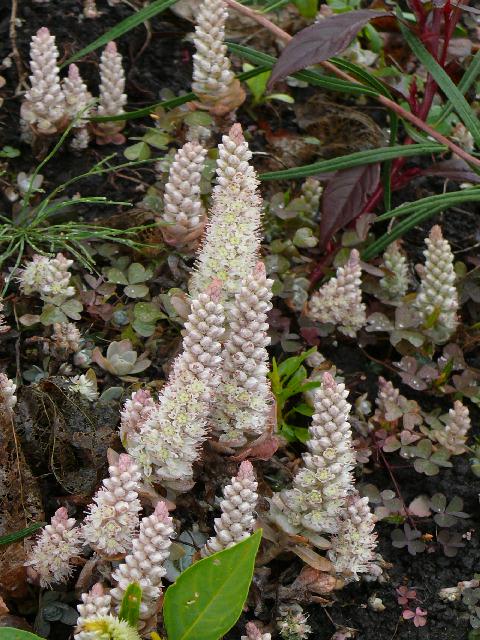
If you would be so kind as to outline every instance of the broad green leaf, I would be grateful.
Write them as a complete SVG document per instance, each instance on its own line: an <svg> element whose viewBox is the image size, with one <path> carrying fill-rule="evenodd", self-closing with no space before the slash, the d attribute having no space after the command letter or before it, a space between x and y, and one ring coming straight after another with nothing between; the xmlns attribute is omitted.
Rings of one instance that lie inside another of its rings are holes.
<svg viewBox="0 0 480 640"><path fill-rule="evenodd" d="M151 127L143 136L143 140L150 145L156 148L161 150L166 149L168 145L171 141L171 137L167 134Z"/></svg>
<svg viewBox="0 0 480 640"><path fill-rule="evenodd" d="M316 352L316 346L311 348L298 356L293 356L288 358L278 365L278 374L283 381L291 376L306 359L311 355Z"/></svg>
<svg viewBox="0 0 480 640"><path fill-rule="evenodd" d="M30 632L14 628L4 627L0 629L0 640L44 640L39 636Z"/></svg>
<svg viewBox="0 0 480 640"><path fill-rule="evenodd" d="M151 272L145 269L145 268L142 264L134 262L129 266L127 271L128 283L132 285L137 284L143 283L151 277Z"/></svg>
<svg viewBox="0 0 480 640"><path fill-rule="evenodd" d="M134 582L134 583L129 584L122 599L120 610L118 615L119 619L127 622L132 627L136 629L139 618L142 595L142 590L139 584Z"/></svg>
<svg viewBox="0 0 480 640"><path fill-rule="evenodd" d="M318 8L318 0L293 0L294 4L296 5L299 12L303 17L310 19L315 18L317 14Z"/></svg>
<svg viewBox="0 0 480 640"><path fill-rule="evenodd" d="M143 284L136 284L134 285L129 285L125 287L124 292L127 296L134 299L146 297L148 295L149 291L148 287Z"/></svg>
<svg viewBox="0 0 480 640"><path fill-rule="evenodd" d="M256 554L263 534L259 530L248 538L236 545L197 562L181 574L174 584L167 589L165 596L163 614L169 640L219 640L232 628L241 614L252 579Z"/></svg>
<svg viewBox="0 0 480 640"><path fill-rule="evenodd" d="M61 309L70 319L77 320L81 320L81 313L83 309L82 303L78 300L73 298L66 301L61 305Z"/></svg>
<svg viewBox="0 0 480 640"><path fill-rule="evenodd" d="M0 546L7 545L20 540L31 535L33 533L44 526L45 523L37 523L16 532L5 535L0 537Z"/></svg>
<svg viewBox="0 0 480 640"><path fill-rule="evenodd" d="M260 179L264 181L271 180L284 180L301 178L327 172L332 172L357 166L376 163L401 157L407 157L425 155L429 155L433 153L442 153L446 151L447 147L434 143L421 143L423 144L402 145L380 148L357 152L329 160L324 160L300 167L296 167L289 169L264 173L260 175Z"/></svg>
<svg viewBox="0 0 480 640"><path fill-rule="evenodd" d="M127 285L129 284L127 276L118 268L108 268L105 272L109 282L116 284Z"/></svg>
<svg viewBox="0 0 480 640"><path fill-rule="evenodd" d="M50 304L46 304L43 309L40 319L41 323L46 326L56 323L63 323L67 322L67 318L60 308L54 305Z"/></svg>
<svg viewBox="0 0 480 640"><path fill-rule="evenodd" d="M118 23L111 29L106 32L101 36L65 61L61 66L62 68L78 60L94 50L107 44L111 41L117 39L132 29L162 12L174 4L178 0L155 0L155 1Z"/></svg>
<svg viewBox="0 0 480 640"><path fill-rule="evenodd" d="M136 333L143 337L150 337L155 331L156 324L152 323L148 323L137 319L131 324Z"/></svg>
<svg viewBox="0 0 480 640"><path fill-rule="evenodd" d="M266 72L258 75L254 78L252 78L246 83L252 94L254 99L254 103L259 103L266 92L266 85L271 74L270 70ZM248 63L243 63L243 71L248 71L252 69L252 65Z"/></svg>
<svg viewBox="0 0 480 640"><path fill-rule="evenodd" d="M477 145L480 146L480 122L475 113L464 97L462 93L453 82L445 71L436 61L414 34L403 24L400 18L398 23L405 39L415 55L423 64L441 89L448 97L454 109L472 135Z"/></svg>
<svg viewBox="0 0 480 640"><path fill-rule="evenodd" d="M135 305L134 310L134 317L142 322L149 323L153 323L162 318L168 317L158 309L155 304L148 302L140 302Z"/></svg>
<svg viewBox="0 0 480 640"><path fill-rule="evenodd" d="M124 155L127 159L132 161L141 160L146 160L150 158L151 154L151 150L149 146L146 142L142 141L128 147L124 151Z"/></svg>

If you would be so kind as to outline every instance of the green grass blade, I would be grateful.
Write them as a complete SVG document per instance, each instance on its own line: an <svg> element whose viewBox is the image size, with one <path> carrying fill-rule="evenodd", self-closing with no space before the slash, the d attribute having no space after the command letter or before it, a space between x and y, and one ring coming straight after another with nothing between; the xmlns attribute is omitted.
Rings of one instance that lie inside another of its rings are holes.
<svg viewBox="0 0 480 640"><path fill-rule="evenodd" d="M196 95L192 92L186 94L172 99L162 101L141 109L114 116L94 116L88 119L94 122L105 122L136 119L147 116L158 108L162 108L166 110L175 108L196 99ZM271 66L260 67L241 73L236 76L240 81L245 81L271 69Z"/></svg>
<svg viewBox="0 0 480 640"><path fill-rule="evenodd" d="M406 146L402 145L381 148L357 152L337 158L321 161L301 167L296 167L289 169L272 172L268 172L260 175L261 181L302 178L315 175L319 173L330 172L366 164L381 162L400 157L409 157L419 155L426 155L434 153L441 153L446 151L447 147L433 143L425 143Z"/></svg>
<svg viewBox="0 0 480 640"><path fill-rule="evenodd" d="M459 90L464 96L472 86L480 73L480 51L478 51L467 68L458 85ZM439 118L434 124L434 126L438 126L454 109L452 102L449 101Z"/></svg>
<svg viewBox="0 0 480 640"><path fill-rule="evenodd" d="M326 89L343 93L369 95L373 97L378 96L379 92L375 89L360 84L356 84L327 75L321 74L315 71L304 70L292 74L292 77L304 81L313 86L319 86ZM270 69L276 64L277 58L268 54L260 52L250 47L234 43L227 43L229 50L243 58L254 64L259 64Z"/></svg>
<svg viewBox="0 0 480 640"><path fill-rule="evenodd" d="M387 86L362 67L356 64L338 57L333 57L329 60L340 69L345 71L354 76L365 84L369 86L380 94L390 98L392 97L391 93Z"/></svg>
<svg viewBox="0 0 480 640"><path fill-rule="evenodd" d="M448 75L411 31L399 20L399 24L404 37L413 52L422 63L451 102L453 108L472 135L477 145L480 146L480 122L459 89L452 81Z"/></svg>
<svg viewBox="0 0 480 640"><path fill-rule="evenodd" d="M139 25L157 15L176 3L177 0L156 0L133 15L123 20L87 46L66 60L61 66L62 68L76 61L91 52L105 45L109 42L118 38Z"/></svg>
<svg viewBox="0 0 480 640"><path fill-rule="evenodd" d="M390 243L399 238L416 226L433 215L448 208L464 202L480 202L480 188L473 188L467 190L433 196L422 199L414 203L408 203L408 208L403 205L381 216L378 220L410 214L404 219L394 226L392 230L386 233L369 245L362 254L362 259L366 261L370 260L383 251Z"/></svg>
<svg viewBox="0 0 480 640"><path fill-rule="evenodd" d="M24 538L29 536L45 525L45 523L37 523L16 532L2 536L0 538L0 546L7 545L20 540Z"/></svg>

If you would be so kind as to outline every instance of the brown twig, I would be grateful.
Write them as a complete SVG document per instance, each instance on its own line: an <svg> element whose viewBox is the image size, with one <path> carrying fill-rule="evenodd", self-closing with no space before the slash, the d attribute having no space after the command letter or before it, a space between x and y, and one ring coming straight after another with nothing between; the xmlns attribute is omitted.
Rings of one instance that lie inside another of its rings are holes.
<svg viewBox="0 0 480 640"><path fill-rule="evenodd" d="M11 11L9 25L9 37L12 49L12 53L16 66L18 78L18 85L16 91L17 94L25 85L25 81L27 74L23 66L22 58L18 49L16 35L16 27L18 4L18 0L12 0Z"/></svg>
<svg viewBox="0 0 480 640"><path fill-rule="evenodd" d="M392 100L382 95L376 95L376 100L389 109L395 112L402 118L426 133L441 144L446 146L459 157L465 160L468 164L476 166L480 168L480 160L471 155L460 147L444 136L436 131L418 117L404 109ZM235 0L225 0L226 3L235 10L249 17L267 29L283 41L287 43L292 40L292 36L276 25L263 15L250 8L239 3ZM324 68L339 77L357 85L363 86L356 78L339 69L333 64L327 61L318 63Z"/></svg>

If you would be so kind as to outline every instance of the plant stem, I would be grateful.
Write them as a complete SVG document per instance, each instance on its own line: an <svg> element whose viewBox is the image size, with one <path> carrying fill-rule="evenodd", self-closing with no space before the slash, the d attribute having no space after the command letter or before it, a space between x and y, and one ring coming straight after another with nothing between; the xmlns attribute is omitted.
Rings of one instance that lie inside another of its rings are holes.
<svg viewBox="0 0 480 640"><path fill-rule="evenodd" d="M421 130L443 145L447 146L451 151L471 165L480 168L480 161L447 138L436 131L418 117L403 108L392 100L381 95L374 96L382 105L398 114L402 118L408 121ZM254 10L237 2L236 0L225 0L226 3L235 10L249 17L267 29L283 41L288 43L292 40L292 36L276 25L263 15L259 14ZM326 61L319 63L322 67L340 77L350 82L359 85L363 84L353 77L338 68L333 63Z"/></svg>

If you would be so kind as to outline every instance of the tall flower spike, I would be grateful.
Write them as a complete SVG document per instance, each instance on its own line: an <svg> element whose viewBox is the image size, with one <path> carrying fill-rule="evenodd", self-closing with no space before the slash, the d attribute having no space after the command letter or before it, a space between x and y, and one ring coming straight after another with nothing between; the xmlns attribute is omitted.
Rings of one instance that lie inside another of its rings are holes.
<svg viewBox="0 0 480 640"><path fill-rule="evenodd" d="M246 629L247 635L242 635L240 640L271 640L271 633L262 633L254 622L248 622L246 625Z"/></svg>
<svg viewBox="0 0 480 640"><path fill-rule="evenodd" d="M347 499L347 505L341 526L337 535L332 538L332 547L328 554L329 558L332 562L337 573L342 575L348 580L359 580L358 573L370 573L374 564L377 536L374 532L375 519L369 508L367 497L361 498L357 491Z"/></svg>
<svg viewBox="0 0 480 640"><path fill-rule="evenodd" d="M120 436L122 443L128 447L127 443L130 441L133 435L138 433L144 421L149 417L150 413L156 406L149 389L140 389L132 394L131 398L126 401L120 415Z"/></svg>
<svg viewBox="0 0 480 640"><path fill-rule="evenodd" d="M297 472L293 482L293 489L283 491L272 498L271 518L288 533L296 533L302 530L315 533L336 533L340 525L340 518L347 496L353 489L353 479L352 472L355 462L355 455L352 446L351 428L348 419L351 407L346 400L348 393L343 383L337 383L329 373L325 373L321 387L314 394L314 413L307 443L308 452L303 455L304 467Z"/></svg>
<svg viewBox="0 0 480 640"><path fill-rule="evenodd" d="M116 43L112 41L108 43L101 56L100 67L100 93L99 100L98 115L103 116L116 116L124 113L124 107L127 101L127 97L125 93L125 75L122 62L122 56L118 53ZM124 137L118 133L125 127L125 121L115 121L111 122L102 122L97 124L96 129L99 142L104 143L112 142L116 144L120 144L124 141Z"/></svg>
<svg viewBox="0 0 480 640"><path fill-rule="evenodd" d="M196 52L193 57L193 79L192 88L199 99L202 106L217 115L223 115L234 110L244 102L246 95L231 69L231 63L227 56L227 48L224 42L225 24L228 14L226 6L223 0L203 0L198 8L194 38Z"/></svg>
<svg viewBox="0 0 480 640"><path fill-rule="evenodd" d="M405 402L406 398L400 394L400 391L389 381L388 381L381 376L378 379L378 394L375 403L376 405L375 418L381 421L385 420L390 421L388 415L392 410Z"/></svg>
<svg viewBox="0 0 480 640"><path fill-rule="evenodd" d="M96 552L105 557L113 558L126 553L131 549L133 536L139 524L139 513L141 506L138 497L141 476L138 466L129 455L121 454L116 463L109 466L109 477L103 481L103 486L97 493L90 507L82 528L82 533L85 539Z"/></svg>
<svg viewBox="0 0 480 640"><path fill-rule="evenodd" d="M217 163L217 184L213 191L213 203L204 241L197 258L196 267L190 282L190 294L194 295L203 290L213 278L218 278L222 283L223 300L228 305L232 303L236 293L240 290L242 283L252 272L259 259L262 200L258 192L258 180L254 169L249 163L252 155L244 138L240 124L234 124L228 135L223 136L222 142L219 146L219 157Z"/></svg>
<svg viewBox="0 0 480 640"><path fill-rule="evenodd" d="M311 296L306 313L312 320L322 323L329 323L337 325L339 330L347 336L355 337L357 331L363 327L366 321L366 307L362 301L360 256L357 250L353 249L345 266L337 268L336 277L332 278Z"/></svg>
<svg viewBox="0 0 480 640"><path fill-rule="evenodd" d="M83 593L81 596L82 603L77 605L79 615L74 635L74 640L95 640L97 637L95 633L86 631L83 628L85 621L94 619L109 615L111 607L111 598L110 594L106 594L101 583L96 583L88 593Z"/></svg>
<svg viewBox="0 0 480 640"><path fill-rule="evenodd" d="M39 580L41 587L49 587L53 583L65 582L70 576L73 570L71 559L80 554L82 546L79 528L75 526L75 518L68 518L67 508L61 507L55 512L50 524L45 526L28 555L25 565L32 568L35 576Z"/></svg>
<svg viewBox="0 0 480 640"><path fill-rule="evenodd" d="M31 87L27 91L21 107L21 118L30 125L34 127L37 132L43 134L53 134L62 129L66 123L66 105L59 78L59 68L57 62L59 53L55 43L55 39L46 27L41 27L32 38L30 50L30 63L32 74L30 78Z"/></svg>
<svg viewBox="0 0 480 640"><path fill-rule="evenodd" d="M455 455L460 455L467 450L466 443L468 433L471 427L471 422L468 408L460 401L455 400L453 409L450 409L448 415L444 429L440 428L434 431L434 435L440 444Z"/></svg>
<svg viewBox="0 0 480 640"><path fill-rule="evenodd" d="M16 388L16 384L11 380L3 373L0 373L0 413L6 412L11 415L15 406L17 402L17 397L15 394Z"/></svg>
<svg viewBox="0 0 480 640"><path fill-rule="evenodd" d="M159 502L153 514L141 520L139 535L133 541L133 548L131 552L112 574L112 578L116 581L117 585L110 593L115 604L119 607L128 585L133 582L137 582L142 590L142 600L140 610L140 620L146 621L156 614L162 590L162 578L167 573L163 565L170 553L170 548L174 531L172 519L164 502Z"/></svg>
<svg viewBox="0 0 480 640"><path fill-rule="evenodd" d="M62 253L58 253L55 258L49 258L45 256L36 254L31 261L26 264L24 268L19 270L19 274L18 279L22 290L26 295L30 295L34 293L39 293L42 299L47 302L58 296L66 298L72 297L75 293L74 287L69 285L71 276L69 269L73 262L73 260L66 259Z"/></svg>
<svg viewBox="0 0 480 640"><path fill-rule="evenodd" d="M80 75L78 67L74 64L70 64L68 72L68 77L63 80L63 92L65 97L67 114L71 120L79 118L74 125L74 140L72 143L72 147L79 150L88 146L89 135L86 126L86 120L89 116L90 110L88 106L92 101L92 95L88 92L87 88Z"/></svg>
<svg viewBox="0 0 480 640"><path fill-rule="evenodd" d="M170 168L168 181L165 187L164 200L164 210L162 216L163 221L167 222L169 226L162 227L162 232L165 242L187 250L196 246L204 230L206 222L206 213L201 200L200 188L201 174L205 163L206 151L198 142L187 142L176 154L173 162Z"/></svg>
<svg viewBox="0 0 480 640"><path fill-rule="evenodd" d="M220 503L222 513L220 517L215 519L214 526L217 535L210 538L202 549L201 554L205 557L229 547L247 538L253 529L255 522L254 510L258 499L257 489L258 485L251 461L246 460L241 463L237 476L233 477L230 484L226 486L223 492L224 498Z"/></svg>
<svg viewBox="0 0 480 640"><path fill-rule="evenodd" d="M154 466L158 480L181 489L190 482L193 474L193 462L198 458L200 446L205 439L207 423L213 391L218 386L221 361L221 339L224 332L224 312L220 302L220 283L216 281L192 301L191 311L184 328L183 352L175 360L170 378L161 391L158 402L140 428L138 435L133 435L127 449L144 469L145 475L150 475Z"/></svg>
<svg viewBox="0 0 480 640"><path fill-rule="evenodd" d="M396 241L389 245L383 255L383 259L385 274L380 281L380 286L384 297L389 300L394 301L398 301L406 295L408 289L409 281L408 264L405 255L401 252L399 243Z"/></svg>
<svg viewBox="0 0 480 640"><path fill-rule="evenodd" d="M259 261L253 272L245 281L227 314L228 337L222 353L224 362L222 372L222 380L215 402L213 422L217 430L222 433L221 440L233 446L241 446L251 437L260 436L266 429L266 425L271 407L271 391L266 375L268 371L268 355L266 348L270 342L268 331L267 313L271 308L272 287L273 281L266 278L265 265Z"/></svg>
<svg viewBox="0 0 480 640"><path fill-rule="evenodd" d="M424 323L429 322L433 314L437 313L433 327L428 331L435 341L441 343L446 342L456 329L458 322L457 312L459 306L457 290L455 285L454 257L448 241L444 239L440 227L436 225L431 229L429 237L425 240L427 248L424 252L426 262L422 271L420 287L414 304L418 311Z"/></svg>

